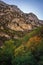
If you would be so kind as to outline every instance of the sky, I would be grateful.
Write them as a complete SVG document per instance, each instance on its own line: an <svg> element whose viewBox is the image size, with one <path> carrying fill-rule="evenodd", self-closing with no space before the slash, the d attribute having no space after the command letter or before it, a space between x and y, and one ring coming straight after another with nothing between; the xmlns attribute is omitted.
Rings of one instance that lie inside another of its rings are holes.
<svg viewBox="0 0 43 65"><path fill-rule="evenodd" d="M8 4L12 5L16 5L25 13L30 13L31 12L35 14L35 16L36 14L38 18L42 20L43 20L43 0L1 0Z"/></svg>

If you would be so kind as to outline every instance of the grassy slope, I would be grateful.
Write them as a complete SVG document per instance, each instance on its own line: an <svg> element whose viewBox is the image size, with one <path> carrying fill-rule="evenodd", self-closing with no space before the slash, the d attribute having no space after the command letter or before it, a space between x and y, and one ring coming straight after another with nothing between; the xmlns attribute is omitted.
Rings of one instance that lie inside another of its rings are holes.
<svg viewBox="0 0 43 65"><path fill-rule="evenodd" d="M15 51L17 55L18 54L22 52L20 51L24 52L22 51L27 51L28 48L28 50L32 48L33 49L38 45L39 45L40 42L43 41L43 27L40 27L34 30L30 33L24 36L22 39L21 39L17 41L21 43L19 43L20 45L19 44ZM25 48L26 48L26 49L25 50Z"/></svg>
<svg viewBox="0 0 43 65"><path fill-rule="evenodd" d="M25 35L23 38L19 39L11 40L5 41L4 45L0 48L0 65L9 65L7 64L12 65L43 65L43 27L40 27L34 30L30 33ZM11 64L9 64L10 61ZM14 44L15 44L15 45L14 46ZM4 63L3 64L3 62L4 62Z"/></svg>

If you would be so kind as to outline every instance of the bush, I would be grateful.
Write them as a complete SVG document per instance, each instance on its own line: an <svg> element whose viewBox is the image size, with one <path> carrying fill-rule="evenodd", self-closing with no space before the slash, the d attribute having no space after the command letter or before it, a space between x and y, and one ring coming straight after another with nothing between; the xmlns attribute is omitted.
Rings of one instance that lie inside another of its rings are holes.
<svg viewBox="0 0 43 65"><path fill-rule="evenodd" d="M0 48L0 54L1 52L0 57L0 65L13 65L14 57L15 59L14 52L15 48L14 43L14 41L10 40L9 41L5 41L4 47L3 45L1 50Z"/></svg>

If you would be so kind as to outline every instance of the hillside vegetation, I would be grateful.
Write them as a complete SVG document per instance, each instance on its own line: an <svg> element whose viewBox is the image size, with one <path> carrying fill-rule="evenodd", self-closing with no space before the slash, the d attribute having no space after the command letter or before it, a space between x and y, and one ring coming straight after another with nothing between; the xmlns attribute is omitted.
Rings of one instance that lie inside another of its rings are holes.
<svg viewBox="0 0 43 65"><path fill-rule="evenodd" d="M3 46L0 47L0 65L43 65L43 26L41 27L39 27L31 32L31 33L26 34L25 36L19 39L11 39L4 42Z"/></svg>
<svg viewBox="0 0 43 65"><path fill-rule="evenodd" d="M21 11L18 7L19 6L13 5L11 5L7 4L0 0L0 65L43 65L43 20L38 19L38 17L34 14L32 12L28 13L25 13Z"/></svg>

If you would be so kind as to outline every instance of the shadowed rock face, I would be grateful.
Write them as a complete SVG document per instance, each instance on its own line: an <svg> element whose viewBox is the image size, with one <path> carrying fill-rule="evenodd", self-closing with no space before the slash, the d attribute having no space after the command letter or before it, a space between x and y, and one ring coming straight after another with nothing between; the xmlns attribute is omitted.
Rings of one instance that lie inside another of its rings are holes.
<svg viewBox="0 0 43 65"><path fill-rule="evenodd" d="M33 29L35 29L35 28L43 25L43 20L39 20L35 14L31 13L28 14L21 11L17 6L14 5L9 5L1 1L0 1L0 35L2 38L3 36L9 39L9 38L12 38L13 37L13 38L18 38L19 35L22 36L28 32L32 31ZM18 34L20 34L18 35ZM16 36L16 37L15 37Z"/></svg>

